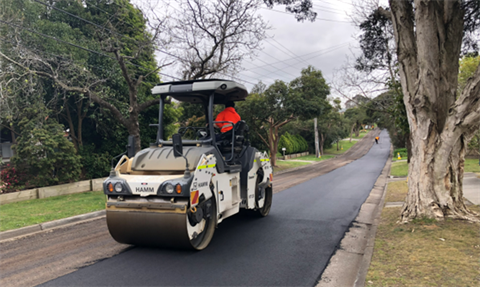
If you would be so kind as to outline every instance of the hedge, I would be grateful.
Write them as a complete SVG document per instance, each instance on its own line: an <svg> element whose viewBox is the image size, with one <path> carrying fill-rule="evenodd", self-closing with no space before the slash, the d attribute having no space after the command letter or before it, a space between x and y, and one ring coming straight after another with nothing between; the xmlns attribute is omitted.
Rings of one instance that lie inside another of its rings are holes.
<svg viewBox="0 0 480 287"><path fill-rule="evenodd" d="M291 154L303 152L308 150L308 144L307 142L302 136L298 135L292 135L287 132L285 134L281 136L279 141L278 148L279 152L283 153L282 148L286 148L285 154Z"/></svg>

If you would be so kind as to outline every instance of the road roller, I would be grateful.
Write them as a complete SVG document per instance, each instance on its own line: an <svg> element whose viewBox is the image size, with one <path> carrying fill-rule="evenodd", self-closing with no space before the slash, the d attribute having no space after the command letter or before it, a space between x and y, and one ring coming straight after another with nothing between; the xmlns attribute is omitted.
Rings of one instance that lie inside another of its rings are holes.
<svg viewBox="0 0 480 287"><path fill-rule="evenodd" d="M147 148L135 153L133 143L129 140L126 154L122 155L103 184L104 192L106 196L106 220L110 234L117 242L134 245L201 250L208 246L218 225L225 219L244 210L262 217L267 216L271 208L273 193L273 170L267 153L259 151L250 145L247 124L242 120L236 123L230 122L220 122L234 127L229 131L222 133L215 128L214 114L214 106L225 104L229 101L244 101L248 95L246 88L240 84L230 80L212 79L204 80L169 82L156 85L152 90L152 94L159 97L159 113L158 124L150 125L157 128L156 141ZM164 106L170 102L186 102L203 106L206 124L201 127L182 127L170 138L164 139Z"/></svg>

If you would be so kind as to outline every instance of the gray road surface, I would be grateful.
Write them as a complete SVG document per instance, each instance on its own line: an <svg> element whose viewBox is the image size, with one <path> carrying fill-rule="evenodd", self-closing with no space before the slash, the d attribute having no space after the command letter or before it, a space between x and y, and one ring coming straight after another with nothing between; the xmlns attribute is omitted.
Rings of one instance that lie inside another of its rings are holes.
<svg viewBox="0 0 480 287"><path fill-rule="evenodd" d="M45 283L41 286L210 286L314 286L352 221L371 190L389 155L390 142L385 131L380 134L380 144L374 144L367 154L354 162L323 175L284 190L274 196L271 213L268 217L260 219L245 215L232 217L220 224L209 247L201 252L139 248L131 248L120 254Z"/></svg>

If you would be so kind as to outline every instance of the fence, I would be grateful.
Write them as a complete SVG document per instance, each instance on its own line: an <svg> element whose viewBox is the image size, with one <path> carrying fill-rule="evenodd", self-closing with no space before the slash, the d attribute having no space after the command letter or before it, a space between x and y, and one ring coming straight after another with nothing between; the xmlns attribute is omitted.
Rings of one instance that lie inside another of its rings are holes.
<svg viewBox="0 0 480 287"><path fill-rule="evenodd" d="M301 153L291 154L288 155L277 157L277 159L281 159L285 160L299 157L309 155L309 152L305 152Z"/></svg>

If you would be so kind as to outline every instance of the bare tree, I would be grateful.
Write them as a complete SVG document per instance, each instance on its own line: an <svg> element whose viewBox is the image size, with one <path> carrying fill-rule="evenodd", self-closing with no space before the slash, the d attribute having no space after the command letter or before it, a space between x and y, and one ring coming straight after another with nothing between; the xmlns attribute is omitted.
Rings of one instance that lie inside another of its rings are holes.
<svg viewBox="0 0 480 287"><path fill-rule="evenodd" d="M200 0L182 0L169 16L166 26L164 37L170 40L170 45L167 52L170 58L176 61L179 68L179 73L183 79L194 79L209 78L218 74L237 74L243 59L252 57L261 47L261 41L266 38L267 24L255 13L263 2L259 0L250 0L246 1L230 0L205 1Z"/></svg>

